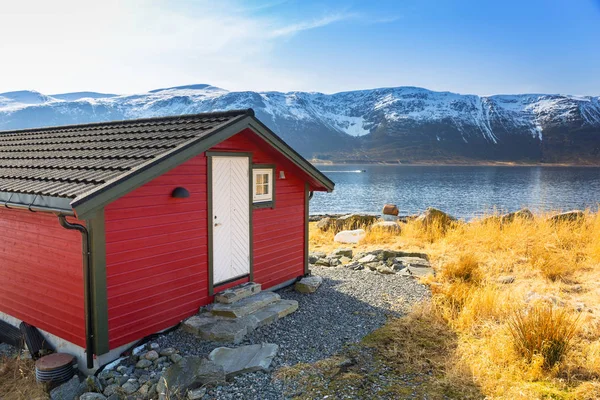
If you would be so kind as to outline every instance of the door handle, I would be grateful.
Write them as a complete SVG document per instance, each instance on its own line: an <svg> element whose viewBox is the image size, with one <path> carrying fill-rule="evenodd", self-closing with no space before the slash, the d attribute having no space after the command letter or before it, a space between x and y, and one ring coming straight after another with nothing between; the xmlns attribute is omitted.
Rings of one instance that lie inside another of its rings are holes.
<svg viewBox="0 0 600 400"><path fill-rule="evenodd" d="M219 223L215 223L214 226L217 227L223 224Z"/></svg>

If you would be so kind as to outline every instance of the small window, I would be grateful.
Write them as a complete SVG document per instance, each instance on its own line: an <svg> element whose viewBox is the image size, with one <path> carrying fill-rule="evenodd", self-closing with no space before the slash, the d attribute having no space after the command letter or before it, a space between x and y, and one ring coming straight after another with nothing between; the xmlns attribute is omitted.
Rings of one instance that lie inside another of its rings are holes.
<svg viewBox="0 0 600 400"><path fill-rule="evenodd" d="M273 201L273 169L269 168L254 168L253 171L253 203L265 203Z"/></svg>

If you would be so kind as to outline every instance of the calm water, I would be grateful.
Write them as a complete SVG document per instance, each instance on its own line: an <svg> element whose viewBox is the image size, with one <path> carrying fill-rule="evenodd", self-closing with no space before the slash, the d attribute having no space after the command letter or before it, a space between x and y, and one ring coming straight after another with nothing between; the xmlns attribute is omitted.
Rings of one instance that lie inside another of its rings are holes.
<svg viewBox="0 0 600 400"><path fill-rule="evenodd" d="M461 218L469 218L496 209L500 211L512 211L526 206L534 211L580 209L589 208L597 210L600 199L600 167L506 167L484 166L428 166L332 165L318 167L337 184L333 193L316 193L310 203L310 214L359 212L378 213L386 202L398 205L403 215L417 213L430 206L438 208Z"/></svg>

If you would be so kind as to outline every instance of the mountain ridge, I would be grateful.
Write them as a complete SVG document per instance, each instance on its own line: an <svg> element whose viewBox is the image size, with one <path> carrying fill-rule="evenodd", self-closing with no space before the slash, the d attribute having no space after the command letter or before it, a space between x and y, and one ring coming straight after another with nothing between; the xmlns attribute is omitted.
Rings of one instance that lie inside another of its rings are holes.
<svg viewBox="0 0 600 400"><path fill-rule="evenodd" d="M64 93L52 96L33 91L0 92L0 130L4 130L184 114L246 108L253 108L258 118L280 135L306 157L338 162L480 162L600 164L600 96L582 96L555 94L528 94L484 96L433 91L428 89L409 86L368 89L327 94L316 92L239 91L233 92L207 84L196 84L152 90L142 93L121 95L92 92Z"/></svg>

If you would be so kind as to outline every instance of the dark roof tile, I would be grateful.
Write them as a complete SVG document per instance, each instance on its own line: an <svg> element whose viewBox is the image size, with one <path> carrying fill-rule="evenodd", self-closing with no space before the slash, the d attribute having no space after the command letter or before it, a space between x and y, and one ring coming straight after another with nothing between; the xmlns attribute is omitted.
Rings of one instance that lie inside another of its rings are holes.
<svg viewBox="0 0 600 400"><path fill-rule="evenodd" d="M69 198L73 198L90 191L169 151L196 139L204 137L223 125L235 119L249 114L250 110L240 110L218 113L210 113L159 118L33 129L7 132L0 132L0 192L16 193Z"/></svg>

